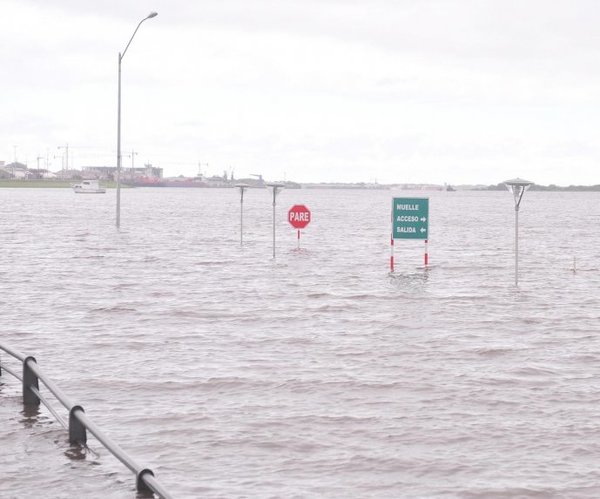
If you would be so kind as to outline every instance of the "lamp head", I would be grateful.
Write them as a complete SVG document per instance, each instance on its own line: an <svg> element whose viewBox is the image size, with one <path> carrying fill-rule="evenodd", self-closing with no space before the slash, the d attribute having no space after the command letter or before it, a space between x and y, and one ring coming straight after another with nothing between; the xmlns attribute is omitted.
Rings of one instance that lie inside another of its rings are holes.
<svg viewBox="0 0 600 499"><path fill-rule="evenodd" d="M524 192L534 183L520 178L515 178L504 182L508 190L513 194L515 202L515 209L518 210Z"/></svg>
<svg viewBox="0 0 600 499"><path fill-rule="evenodd" d="M149 19L157 16L158 15L157 12L152 11L147 17L147 19Z"/></svg>
<svg viewBox="0 0 600 499"><path fill-rule="evenodd" d="M266 184L267 186L272 188L273 190L273 204L275 207L275 199L277 195L279 192L279 190L284 188L284 184L275 182L273 183L268 183Z"/></svg>

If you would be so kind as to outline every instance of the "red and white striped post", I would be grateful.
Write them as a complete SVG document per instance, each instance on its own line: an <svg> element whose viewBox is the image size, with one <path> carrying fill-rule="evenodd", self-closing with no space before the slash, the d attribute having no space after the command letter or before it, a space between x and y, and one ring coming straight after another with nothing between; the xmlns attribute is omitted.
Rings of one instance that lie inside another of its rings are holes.
<svg viewBox="0 0 600 499"><path fill-rule="evenodd" d="M390 238L390 246L391 250L390 259L390 272L393 273L394 271L394 242L393 233Z"/></svg>

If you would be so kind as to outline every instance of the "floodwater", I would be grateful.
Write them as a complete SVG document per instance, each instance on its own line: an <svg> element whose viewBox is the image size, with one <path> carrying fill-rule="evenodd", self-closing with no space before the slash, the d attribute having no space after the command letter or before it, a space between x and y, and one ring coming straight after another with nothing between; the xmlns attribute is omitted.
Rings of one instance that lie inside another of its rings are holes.
<svg viewBox="0 0 600 499"><path fill-rule="evenodd" d="M509 192L416 192L349 190L283 190L277 200L277 258L272 258L272 197L268 190L247 190L244 201L244 245L240 246L240 199L236 189L123 189L121 230L114 228L114 190L104 195L78 195L63 189L1 189L0 194L0 342L36 358L41 369L139 463L150 468L175 498L276 498L327 497L411 498L600 497L600 193L526 193L520 210L520 287L514 285L514 204ZM22 409L19 382L4 371L0 380L0 498L136 498L134 476L90 435L87 450L69 446L66 431L43 406L34 411ZM389 275L391 197L430 197L430 269L422 269L424 242L403 240L395 244L396 276ZM286 222L287 209L295 203L307 204L313 216L297 247L296 233ZM2 361L18 370L18 364L1 353ZM53 407L65 418L67 412L54 400Z"/></svg>

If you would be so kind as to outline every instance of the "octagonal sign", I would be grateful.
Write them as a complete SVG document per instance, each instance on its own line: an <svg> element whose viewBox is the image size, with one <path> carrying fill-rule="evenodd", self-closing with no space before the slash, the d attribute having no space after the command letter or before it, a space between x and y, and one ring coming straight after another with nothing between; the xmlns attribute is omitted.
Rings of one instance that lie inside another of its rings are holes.
<svg viewBox="0 0 600 499"><path fill-rule="evenodd" d="M298 229L302 229L306 227L310 222L311 218L311 213L309 209L304 205L293 205L288 212L288 221L294 228Z"/></svg>

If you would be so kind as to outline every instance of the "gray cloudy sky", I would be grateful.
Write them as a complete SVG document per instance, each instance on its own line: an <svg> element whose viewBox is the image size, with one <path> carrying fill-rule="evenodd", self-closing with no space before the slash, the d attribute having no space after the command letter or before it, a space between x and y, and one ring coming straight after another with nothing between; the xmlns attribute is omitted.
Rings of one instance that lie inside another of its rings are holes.
<svg viewBox="0 0 600 499"><path fill-rule="evenodd" d="M216 174L233 169L237 178L260 172L269 180L485 183L496 183L516 175L544 184L600 184L597 165L600 154L600 3L578 0L437 0L158 0L154 1L0 0L0 112L0 160L47 164L53 172L61 168L64 145L69 144L71 166L115 165L116 149L117 59L139 21L154 9L160 15L143 23L123 61L123 154L136 151L136 166L146 162L163 167L166 175L205 173Z"/></svg>

